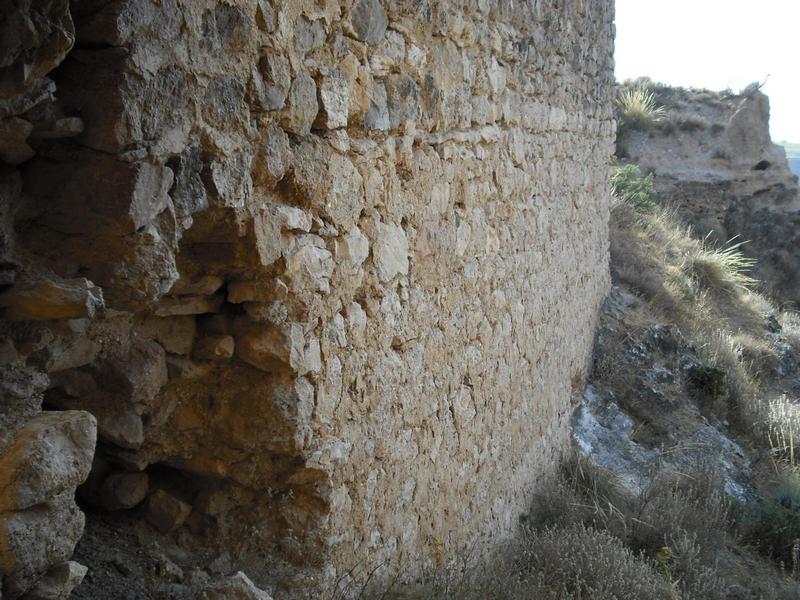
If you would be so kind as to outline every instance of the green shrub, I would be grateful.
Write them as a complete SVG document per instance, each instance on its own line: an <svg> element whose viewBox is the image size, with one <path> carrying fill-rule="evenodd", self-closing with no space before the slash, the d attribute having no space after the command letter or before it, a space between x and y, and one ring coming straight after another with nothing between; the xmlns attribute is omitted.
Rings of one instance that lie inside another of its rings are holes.
<svg viewBox="0 0 800 600"><path fill-rule="evenodd" d="M784 474L781 484L770 496L754 503L745 508L743 518L746 538L763 552L786 566L790 566L795 574L800 568L798 561L798 546L800 546L800 478L795 471L790 470Z"/></svg>
<svg viewBox="0 0 800 600"><path fill-rule="evenodd" d="M621 201L629 204L641 211L653 211L657 206L655 202L656 192L653 185L653 173L649 174L644 177L640 176L639 167L635 165L626 165L612 168L611 184L613 195Z"/></svg>

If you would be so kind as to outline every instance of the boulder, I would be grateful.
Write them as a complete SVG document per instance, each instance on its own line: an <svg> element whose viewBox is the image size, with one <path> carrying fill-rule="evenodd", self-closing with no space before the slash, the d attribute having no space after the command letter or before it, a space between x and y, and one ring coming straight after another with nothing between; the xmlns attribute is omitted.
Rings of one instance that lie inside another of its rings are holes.
<svg viewBox="0 0 800 600"><path fill-rule="evenodd" d="M95 419L91 414L81 411L66 411L62 412L45 412L38 415L26 424L17 434L13 442L0 457L0 511L4 512L28 509L46 502L55 495L72 490L85 480L90 471L96 443L97 427Z"/></svg>
<svg viewBox="0 0 800 600"><path fill-rule="evenodd" d="M162 533L167 533L181 526L186 520L191 512L192 508L189 504L163 490L159 489L149 496L145 511L145 518L150 524Z"/></svg>
<svg viewBox="0 0 800 600"><path fill-rule="evenodd" d="M23 596L21 600L67 600L73 591L82 581L88 570L87 567L74 561L68 561L49 570L45 576L38 581L34 587Z"/></svg>
<svg viewBox="0 0 800 600"><path fill-rule="evenodd" d="M21 511L0 513L0 574L3 578L3 595L9 598L16 598L28 590L54 566L63 563L69 559L83 532L85 517L73 500L74 490L70 489L50 499L46 502Z"/></svg>

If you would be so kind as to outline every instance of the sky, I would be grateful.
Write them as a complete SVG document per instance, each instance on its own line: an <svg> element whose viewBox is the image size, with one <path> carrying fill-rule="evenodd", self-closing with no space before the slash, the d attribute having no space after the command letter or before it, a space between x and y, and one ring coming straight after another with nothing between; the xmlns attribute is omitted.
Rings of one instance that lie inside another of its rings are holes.
<svg viewBox="0 0 800 600"><path fill-rule="evenodd" d="M739 91L753 81L767 82L761 90L771 98L771 133L774 141L800 142L800 0L637 0L616 0L616 76L619 81L646 75L655 81L678 86Z"/></svg>

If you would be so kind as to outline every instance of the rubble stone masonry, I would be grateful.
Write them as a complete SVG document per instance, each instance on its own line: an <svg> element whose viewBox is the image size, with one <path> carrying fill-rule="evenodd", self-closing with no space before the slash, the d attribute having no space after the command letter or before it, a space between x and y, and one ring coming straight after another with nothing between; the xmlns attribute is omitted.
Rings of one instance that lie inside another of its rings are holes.
<svg viewBox="0 0 800 600"><path fill-rule="evenodd" d="M539 479L551 471L567 442L572 391L585 377L598 307L608 289L608 167L613 141L612 0L84 0L13 0L0 15L0 359L3 401L0 407L0 562L5 597L15 598L68 559L84 525L73 491L87 476L98 437L90 481L108 508L136 511L162 534L188 544L228 548L236 558L266 553L342 575L356 564L394 564L410 575L437 567L512 535ZM36 457L55 448L64 460L53 465Z"/></svg>

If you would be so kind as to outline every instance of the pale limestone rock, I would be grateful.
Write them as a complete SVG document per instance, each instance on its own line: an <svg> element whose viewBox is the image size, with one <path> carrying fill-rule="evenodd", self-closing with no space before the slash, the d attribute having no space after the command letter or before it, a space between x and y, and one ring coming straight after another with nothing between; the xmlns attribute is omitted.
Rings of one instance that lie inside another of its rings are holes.
<svg viewBox="0 0 800 600"><path fill-rule="evenodd" d="M222 360L226 360L232 357L234 353L235 341L233 337L229 335L216 335L203 337L198 339L195 345L194 354L195 357L202 360L212 360L217 361Z"/></svg>
<svg viewBox="0 0 800 600"><path fill-rule="evenodd" d="M162 489L158 489L148 497L145 509L145 520L162 533L167 533L181 526L185 522L192 510L192 506Z"/></svg>
<svg viewBox="0 0 800 600"><path fill-rule="evenodd" d="M13 444L4 450L0 462L0 512L27 509L44 502L56 495L75 488L86 479L91 468L97 434L96 420L91 414L81 411L62 411L58 412L43 412L26 424L16 435Z"/></svg>
<svg viewBox="0 0 800 600"><path fill-rule="evenodd" d="M141 416L129 410L116 411L112 409L98 414L98 432L100 437L122 448L137 449L141 447L144 442L144 428Z"/></svg>
<svg viewBox="0 0 800 600"><path fill-rule="evenodd" d="M283 332L276 328L263 326L259 327L250 325L240 335L236 335L235 352L237 357L255 367L267 371L274 369L280 363L288 364L292 346L289 337Z"/></svg>
<svg viewBox="0 0 800 600"><path fill-rule="evenodd" d="M149 477L147 473L116 473L107 477L103 482L100 492L100 500L104 508L113 511L133 508L142 502L147 495L149 484Z"/></svg>
<svg viewBox="0 0 800 600"><path fill-rule="evenodd" d="M305 135L309 133L318 112L317 95L317 89L314 81L308 74L300 74L294 78L289 94L287 107L284 111L281 123L286 130L299 135Z"/></svg>
<svg viewBox="0 0 800 600"><path fill-rule="evenodd" d="M336 257L337 261L346 263L350 268L359 268L369 255L369 240L358 227L354 226L342 239L336 243Z"/></svg>
<svg viewBox="0 0 800 600"><path fill-rule="evenodd" d="M286 256L286 268L285 275L291 282L295 288L326 293L330 291L329 281L334 268L334 263L331 253L324 249L309 244L300 246Z"/></svg>
<svg viewBox="0 0 800 600"><path fill-rule="evenodd" d="M103 307L103 292L89 280L81 278L67 281L42 281L29 283L20 282L0 296L0 306L5 307L5 318L12 320L32 320L75 319L94 316L97 310Z"/></svg>
<svg viewBox="0 0 800 600"><path fill-rule="evenodd" d="M0 284L81 273L101 287L109 310L97 311L80 333L65 322L31 324L41 339L15 340L2 368L2 388L14 406L2 415L2 443L37 412L47 377L35 369L53 369L47 401L86 408L95 415L110 459L134 471L156 462L196 474L198 512L180 532L183 546L192 549L197 525L220 553L227 551L226 573L238 568L231 548L275 548L287 558L319 555L322 573L342 573L367 559L387 562L375 577L387 578L401 554L411 576L447 556L486 549L478 540L511 535L530 500L531 482L546 474L566 441L567 377L583 371L596 311L608 283L605 259L608 161L612 144L611 0L563 7L551 1L462 5L447 1L419 6L375 0L294 3L258 2L77 2L46 0L44 6L78 14L81 44L54 74L58 87L36 75L21 92L0 98L0 119L22 118L44 137L77 132L76 111L85 126L78 139L40 145L43 152L0 180ZM235 341L230 360L195 360L218 355L206 338L230 340ZM158 318L197 326L199 348L186 330L143 326ZM53 31L54 56L63 56L60 33ZM86 339L68 353L63 336ZM49 562L28 577L30 584L54 566ZM562 48L569 47L574 59L564 70ZM52 523L35 535L55 540Z"/></svg>
<svg viewBox="0 0 800 600"><path fill-rule="evenodd" d="M346 75L338 69L336 69L324 77L319 91L323 110L321 114L324 119L324 126L328 129L335 129L346 127L348 122L350 95L350 82Z"/></svg>
<svg viewBox="0 0 800 600"><path fill-rule="evenodd" d="M205 600L273 600L270 595L257 587L243 572L240 571L224 580L214 582L202 592L200 597Z"/></svg>
<svg viewBox="0 0 800 600"><path fill-rule="evenodd" d="M373 256L378 275L382 281L389 281L399 274L404 275L408 273L408 243L404 230L396 225L379 222L375 224L375 238L373 242Z"/></svg>
<svg viewBox="0 0 800 600"><path fill-rule="evenodd" d="M337 225L348 229L355 224L364 205L364 190L362 177L350 160L338 154L333 154L330 158L328 169L328 175L330 183L324 205L325 212L333 221Z"/></svg>
<svg viewBox="0 0 800 600"><path fill-rule="evenodd" d="M253 174L254 183L260 186L273 187L282 180L292 163L292 155L288 137L285 131L272 121L265 129L259 149Z"/></svg>
<svg viewBox="0 0 800 600"><path fill-rule="evenodd" d="M352 302L347 308L347 321L349 330L349 334L355 341L362 342L367 322L367 314L358 302Z"/></svg>
<svg viewBox="0 0 800 600"><path fill-rule="evenodd" d="M322 367L320 343L318 339L312 338L306 343L301 328L295 325L291 327L290 340L291 345L289 359L289 363L298 375L305 375L310 372L319 373Z"/></svg>
<svg viewBox="0 0 800 600"><path fill-rule="evenodd" d="M387 131L390 127L390 119L386 86L382 83L377 83L370 89L369 100L370 102L368 111L364 117L364 124L366 128L381 131Z"/></svg>
<svg viewBox="0 0 800 600"><path fill-rule="evenodd" d="M389 75L385 80L385 86L389 117L390 128L398 128L404 125L409 121L418 121L420 114L420 92L416 80L404 73Z"/></svg>
<svg viewBox="0 0 800 600"><path fill-rule="evenodd" d="M83 514L74 502L74 490L69 490L51 498L47 502L25 510L4 514L4 518L0 520L0 573L3 577L3 594L15 598L31 588L52 566L62 563L69 559L83 531L85 520Z"/></svg>
<svg viewBox="0 0 800 600"><path fill-rule="evenodd" d="M52 568L41 578L31 590L25 593L21 600L66 600L70 597L72 592L82 581L88 571L87 567L74 561L68 561Z"/></svg>
<svg viewBox="0 0 800 600"><path fill-rule="evenodd" d="M309 213L301 209L290 206L282 205L275 208L276 217L282 230L308 233L311 229L312 225L312 218Z"/></svg>
<svg viewBox="0 0 800 600"><path fill-rule="evenodd" d="M267 266L271 265L281 257L282 250L281 246L280 225L278 221L271 212L265 211L261 211L254 215L252 225L259 262L263 266Z"/></svg>

